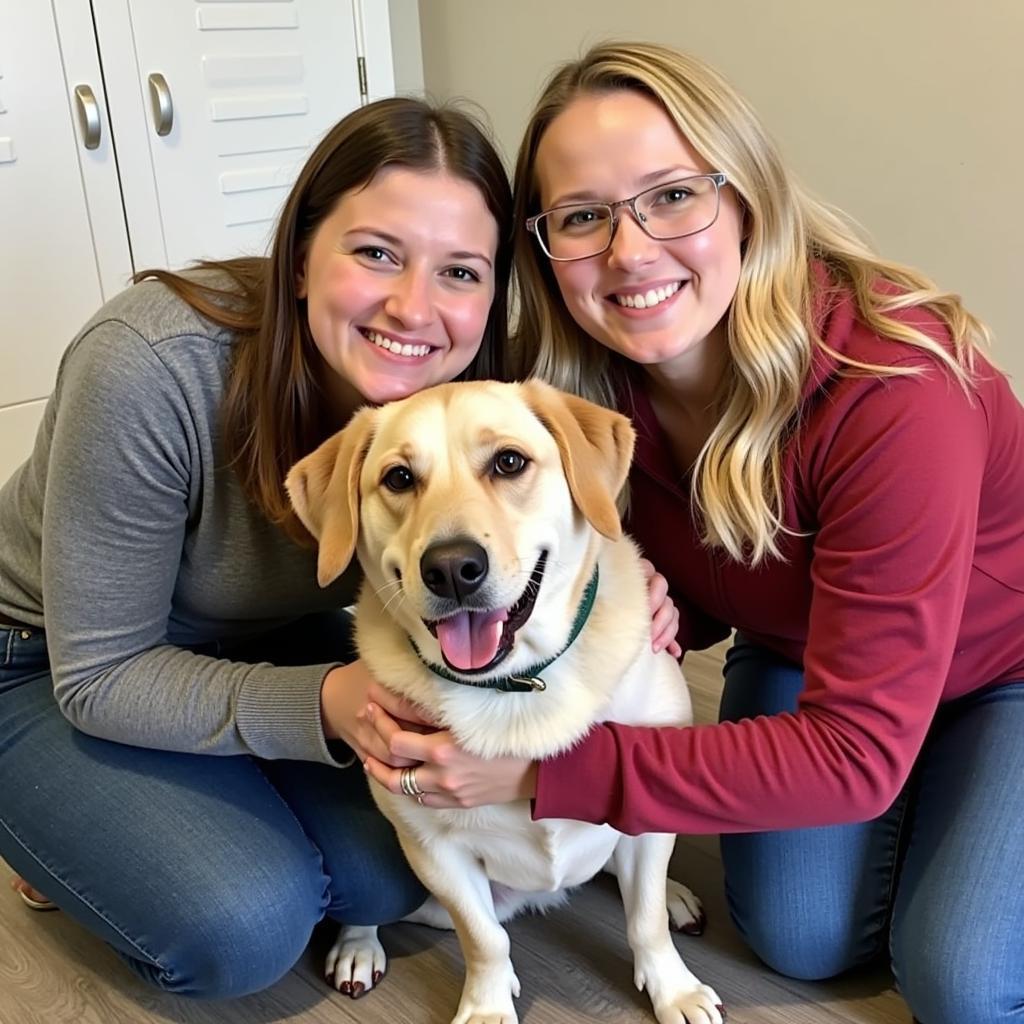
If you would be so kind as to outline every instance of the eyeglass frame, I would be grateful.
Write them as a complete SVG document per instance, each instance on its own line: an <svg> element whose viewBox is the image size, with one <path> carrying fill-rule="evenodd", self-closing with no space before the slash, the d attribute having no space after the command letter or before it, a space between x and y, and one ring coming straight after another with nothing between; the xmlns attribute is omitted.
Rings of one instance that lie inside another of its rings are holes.
<svg viewBox="0 0 1024 1024"><path fill-rule="evenodd" d="M721 189L729 183L727 175L718 171L691 175L649 187L628 198L613 202L595 202L591 204L583 202L568 203L547 209L527 218L525 222L526 230L534 236L545 256L554 262L573 262L598 256L608 251L613 244L619 221L616 211L624 205L629 208L636 223L647 236L656 241L667 241L692 236L708 229L717 221L721 206ZM696 178L706 178L712 180L716 189L716 214L711 222L700 229L676 235L655 236L645 227L646 218L636 207L637 199L658 189L671 187ZM587 205L608 208L611 225L608 241L604 247L585 256L557 257L550 253L537 227L542 218L559 210Z"/></svg>

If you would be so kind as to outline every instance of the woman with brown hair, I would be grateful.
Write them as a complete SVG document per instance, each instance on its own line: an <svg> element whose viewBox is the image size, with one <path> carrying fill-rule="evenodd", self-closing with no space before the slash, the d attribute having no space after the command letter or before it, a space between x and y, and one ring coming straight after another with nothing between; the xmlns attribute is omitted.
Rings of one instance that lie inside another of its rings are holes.
<svg viewBox="0 0 1024 1024"><path fill-rule="evenodd" d="M0 855L21 875L18 887L29 903L58 906L117 949L139 974L170 992L222 998L259 990L289 970L324 914L355 925L400 919L425 895L368 795L361 769L338 770L383 748L359 713L370 698L400 717L405 710L354 658L344 607L354 599L355 570L321 593L316 584L314 547L290 511L282 483L288 468L346 422L359 405L388 401L443 381L503 375L512 201L502 162L478 126L462 112L393 98L359 109L330 130L306 163L283 209L269 257L208 262L186 273L150 272L99 311L67 350L31 456L0 492ZM363 986L339 977L341 989L357 996Z"/></svg>

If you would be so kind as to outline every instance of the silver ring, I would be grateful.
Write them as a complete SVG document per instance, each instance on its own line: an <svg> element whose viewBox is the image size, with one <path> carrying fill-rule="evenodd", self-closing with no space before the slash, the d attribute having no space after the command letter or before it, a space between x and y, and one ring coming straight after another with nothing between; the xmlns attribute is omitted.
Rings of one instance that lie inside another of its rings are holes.
<svg viewBox="0 0 1024 1024"><path fill-rule="evenodd" d="M402 793L409 796L418 797L422 796L423 792L419 786L416 779L417 767L403 768L400 777L400 786Z"/></svg>

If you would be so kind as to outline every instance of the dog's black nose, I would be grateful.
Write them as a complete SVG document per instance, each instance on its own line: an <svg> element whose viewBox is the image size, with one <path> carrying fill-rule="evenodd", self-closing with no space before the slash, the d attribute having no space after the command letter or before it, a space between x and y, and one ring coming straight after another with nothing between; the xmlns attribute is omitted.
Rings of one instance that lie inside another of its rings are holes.
<svg viewBox="0 0 1024 1024"><path fill-rule="evenodd" d="M421 578L430 591L440 597L461 601L476 591L486 579L489 566L486 551L476 542L466 539L454 539L429 546L421 558L420 566Z"/></svg>

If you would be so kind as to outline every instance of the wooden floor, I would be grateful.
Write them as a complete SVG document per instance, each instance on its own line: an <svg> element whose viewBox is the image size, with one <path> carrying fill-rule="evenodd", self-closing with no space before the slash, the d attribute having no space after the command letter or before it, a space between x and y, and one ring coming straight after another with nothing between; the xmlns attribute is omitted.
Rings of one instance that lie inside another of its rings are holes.
<svg viewBox="0 0 1024 1024"><path fill-rule="evenodd" d="M334 932L329 925L318 930L304 958L288 976L267 992L229 1003L201 1003L161 994L137 979L108 948L61 913L32 913L6 886L11 873L0 860L0 1024L271 1024L448 1024L458 1003L462 964L455 936L417 926L399 925L385 929L382 936L390 958L388 973L381 987L356 1003L338 994L321 979L321 966ZM806 984L782 978L762 967L744 947L726 914L717 844L711 837L680 838L671 873L702 896L710 922L703 938L675 937L687 965L725 999L731 1024L909 1024L910 1016L885 970L865 972L828 984ZM569 906L545 916L519 919L510 924L514 962L524 991L517 1003L521 1024L653 1023L647 997L634 989L620 903L613 879L603 876L576 894ZM714 720L720 681L721 649L686 657L697 721Z"/></svg>

